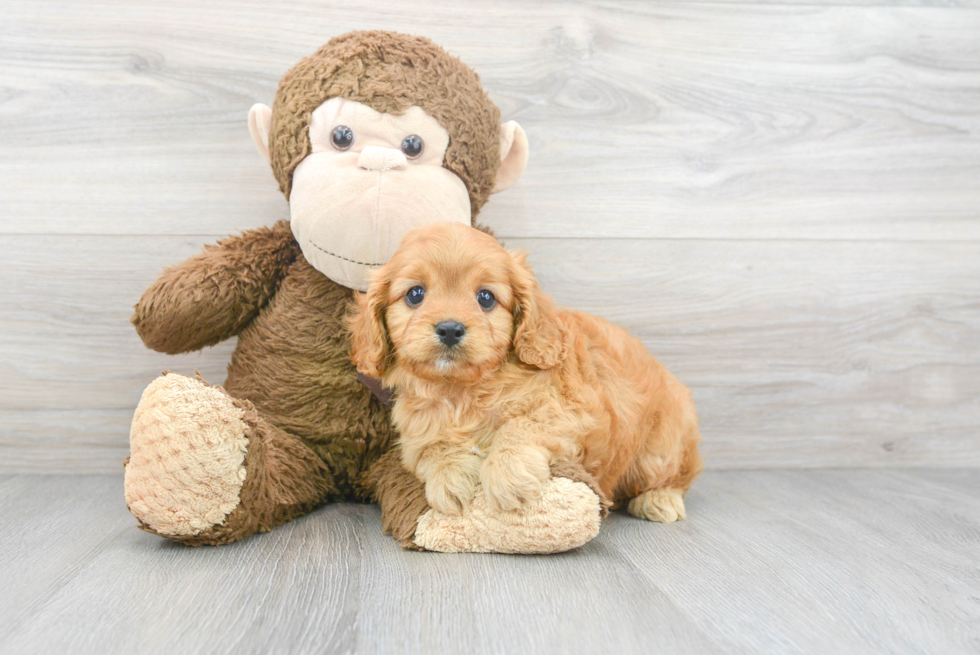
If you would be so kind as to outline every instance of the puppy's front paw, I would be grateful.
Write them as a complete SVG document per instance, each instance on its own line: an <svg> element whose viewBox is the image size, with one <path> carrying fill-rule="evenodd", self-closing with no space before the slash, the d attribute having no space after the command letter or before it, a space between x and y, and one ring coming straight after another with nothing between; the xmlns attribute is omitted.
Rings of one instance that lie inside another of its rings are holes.
<svg viewBox="0 0 980 655"><path fill-rule="evenodd" d="M533 449L519 450L505 450L491 453L483 464L480 473L480 480L489 505L493 510L504 511L520 509L524 503L535 500L540 496L542 484L550 477L550 471L547 457L543 452Z"/></svg>
<svg viewBox="0 0 980 655"><path fill-rule="evenodd" d="M474 495L479 480L477 469L469 467L457 466L443 466L429 475L425 482L426 499L431 507L439 512L452 515L458 515L468 506Z"/></svg>

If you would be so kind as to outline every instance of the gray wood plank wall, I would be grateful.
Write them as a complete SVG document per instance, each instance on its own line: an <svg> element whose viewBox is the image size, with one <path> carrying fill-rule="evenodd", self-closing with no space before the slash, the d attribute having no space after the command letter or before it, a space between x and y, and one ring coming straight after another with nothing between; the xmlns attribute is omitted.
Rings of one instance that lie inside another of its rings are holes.
<svg viewBox="0 0 980 655"><path fill-rule="evenodd" d="M331 36L357 27L394 29L428 35L476 68L507 119L518 119L531 139L531 166L517 187L493 199L481 216L511 246L527 248L545 287L563 303L606 316L634 331L693 390L701 412L707 465L717 468L851 466L979 466L980 458L980 13L971 2L546 3L410 2L389 3L89 2L6 0L0 7L0 470L12 472L116 472L127 449L128 422L141 390L162 368L201 373L219 382L233 344L174 359L145 350L127 322L131 306L160 270L220 236L288 217L286 204L247 135L245 116L252 102L270 103L280 74Z"/></svg>

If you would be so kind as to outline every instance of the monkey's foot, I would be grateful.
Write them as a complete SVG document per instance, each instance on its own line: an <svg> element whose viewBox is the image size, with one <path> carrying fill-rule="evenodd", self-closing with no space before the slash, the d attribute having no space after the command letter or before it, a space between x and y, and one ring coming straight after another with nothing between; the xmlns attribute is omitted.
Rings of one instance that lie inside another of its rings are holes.
<svg viewBox="0 0 980 655"><path fill-rule="evenodd" d="M631 500L628 507L629 513L635 517L657 522L672 523L679 519L682 520L686 518L686 514L683 496L684 492L680 489L665 487L647 491Z"/></svg>
<svg viewBox="0 0 980 655"><path fill-rule="evenodd" d="M599 497L587 484L562 477L553 477L543 484L540 497L515 511L497 511L490 508L482 488L478 490L471 504L462 515L446 515L430 509L419 517L414 539L415 545L423 549L444 552L484 552L538 554L562 552L581 546L598 534L603 509Z"/></svg>
<svg viewBox="0 0 980 655"><path fill-rule="evenodd" d="M201 380L171 373L159 377L147 387L135 412L130 435L131 453L125 472L125 497L129 508L142 524L158 534L178 538L196 535L222 522L240 504L240 495L246 476L245 459L248 442L244 411L219 387L209 385Z"/></svg>

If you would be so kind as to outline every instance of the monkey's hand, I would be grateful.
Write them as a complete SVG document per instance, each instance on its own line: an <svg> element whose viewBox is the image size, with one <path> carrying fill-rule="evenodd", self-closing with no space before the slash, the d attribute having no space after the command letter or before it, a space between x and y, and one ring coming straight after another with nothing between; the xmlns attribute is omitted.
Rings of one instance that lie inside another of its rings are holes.
<svg viewBox="0 0 980 655"><path fill-rule="evenodd" d="M143 341L149 348L170 354L193 351L212 345L237 334L253 319L274 293L287 268L296 258L299 248L292 235L288 221L280 221L273 226L254 229L206 247L202 253L166 270L144 293L137 305L131 320Z"/></svg>

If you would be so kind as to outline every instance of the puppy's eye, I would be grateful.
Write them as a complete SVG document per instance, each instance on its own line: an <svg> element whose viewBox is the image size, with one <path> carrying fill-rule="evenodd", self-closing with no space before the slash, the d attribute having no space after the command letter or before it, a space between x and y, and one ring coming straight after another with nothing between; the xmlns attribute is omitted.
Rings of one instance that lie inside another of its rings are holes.
<svg viewBox="0 0 980 655"><path fill-rule="evenodd" d="M424 147L424 141L417 135L406 136L401 143L401 149L407 158L412 159L416 159L422 154Z"/></svg>
<svg viewBox="0 0 980 655"><path fill-rule="evenodd" d="M405 300L408 305L413 307L418 305L423 301L425 294L425 289L421 286L415 286L408 290L405 296Z"/></svg>
<svg viewBox="0 0 980 655"><path fill-rule="evenodd" d="M496 305L496 299L492 292L485 289L479 291L477 295L478 304L485 310L490 310Z"/></svg>
<svg viewBox="0 0 980 655"><path fill-rule="evenodd" d="M353 143L354 137L353 131L348 127L344 125L339 125L334 128L331 134L331 142L334 148L340 151L344 151L349 149Z"/></svg>

